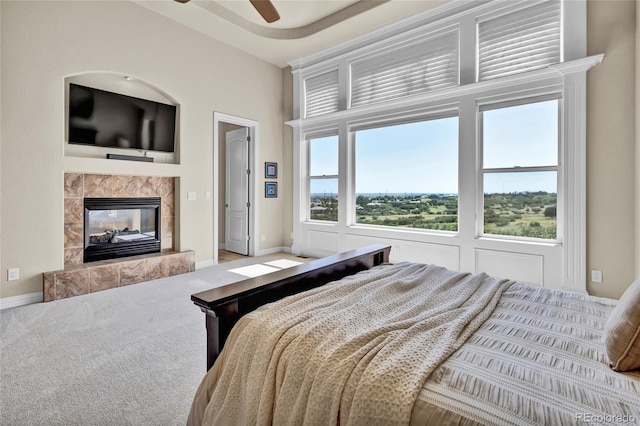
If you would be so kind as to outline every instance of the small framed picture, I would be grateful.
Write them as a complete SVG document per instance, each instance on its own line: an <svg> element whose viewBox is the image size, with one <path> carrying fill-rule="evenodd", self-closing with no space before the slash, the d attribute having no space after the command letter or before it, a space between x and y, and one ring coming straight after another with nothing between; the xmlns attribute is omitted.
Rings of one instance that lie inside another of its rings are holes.
<svg viewBox="0 0 640 426"><path fill-rule="evenodd" d="M265 178L268 178L273 179L277 178L277 163L270 162L266 162L265 165Z"/></svg>
<svg viewBox="0 0 640 426"><path fill-rule="evenodd" d="M277 182L265 182L265 197L268 198L277 198L277 193L278 191L277 186Z"/></svg>

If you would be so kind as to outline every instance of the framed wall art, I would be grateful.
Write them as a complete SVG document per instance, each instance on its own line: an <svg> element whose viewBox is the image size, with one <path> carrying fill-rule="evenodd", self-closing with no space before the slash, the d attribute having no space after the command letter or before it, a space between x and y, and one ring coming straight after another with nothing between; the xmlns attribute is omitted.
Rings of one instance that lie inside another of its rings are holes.
<svg viewBox="0 0 640 426"><path fill-rule="evenodd" d="M273 179L277 178L277 163L271 162L266 162L265 165L265 178Z"/></svg>
<svg viewBox="0 0 640 426"><path fill-rule="evenodd" d="M277 186L277 182L265 182L265 198L277 198L277 193L278 191Z"/></svg>

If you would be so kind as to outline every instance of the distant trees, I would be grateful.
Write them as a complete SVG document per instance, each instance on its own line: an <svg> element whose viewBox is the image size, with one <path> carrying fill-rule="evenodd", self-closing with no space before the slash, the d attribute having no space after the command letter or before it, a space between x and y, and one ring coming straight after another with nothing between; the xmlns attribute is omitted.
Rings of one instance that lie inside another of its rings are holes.
<svg viewBox="0 0 640 426"><path fill-rule="evenodd" d="M446 194L427 194L423 195L409 194L390 194L368 195L359 194L356 198L356 223L398 227L453 231L458 231L458 196ZM556 239L557 194L544 192L524 192L520 193L484 194L484 232L490 234L517 236L548 239ZM336 195L323 197L315 194L311 197L311 219L337 221L337 199Z"/></svg>
<svg viewBox="0 0 640 426"><path fill-rule="evenodd" d="M356 200L357 223L387 226L457 231L458 196L454 195L439 194L419 195L380 194L376 196L357 195Z"/></svg>
<svg viewBox="0 0 640 426"><path fill-rule="evenodd" d="M556 206L549 206L551 207L547 207L544 211L544 216L547 217L551 218L555 218L557 213L557 209Z"/></svg>
<svg viewBox="0 0 640 426"><path fill-rule="evenodd" d="M508 194L485 194L484 198L485 206L484 218L485 222L484 232L491 234L530 237L534 238L556 239L556 212L557 194L544 192L524 192Z"/></svg>

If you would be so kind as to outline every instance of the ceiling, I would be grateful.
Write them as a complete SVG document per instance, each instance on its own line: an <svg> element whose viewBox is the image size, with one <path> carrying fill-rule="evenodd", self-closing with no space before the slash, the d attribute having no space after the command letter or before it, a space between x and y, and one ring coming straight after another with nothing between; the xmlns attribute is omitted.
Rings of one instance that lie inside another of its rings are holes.
<svg viewBox="0 0 640 426"><path fill-rule="evenodd" d="M282 19L268 25L247 0L191 0L186 3L169 0L132 0L137 4L280 67L285 67L291 61L311 54L429 9L444 2L446 0L271 0Z"/></svg>

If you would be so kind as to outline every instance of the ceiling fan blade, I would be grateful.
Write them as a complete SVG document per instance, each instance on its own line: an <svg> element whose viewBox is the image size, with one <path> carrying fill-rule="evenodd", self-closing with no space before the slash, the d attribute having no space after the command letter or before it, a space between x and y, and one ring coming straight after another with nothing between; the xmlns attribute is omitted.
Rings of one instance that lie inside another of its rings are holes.
<svg viewBox="0 0 640 426"><path fill-rule="evenodd" d="M180 3L186 3L190 1L191 0L174 0Z"/></svg>
<svg viewBox="0 0 640 426"><path fill-rule="evenodd" d="M276 21L280 19L280 16L270 0L250 0L251 3L258 12L265 20L268 24Z"/></svg>

